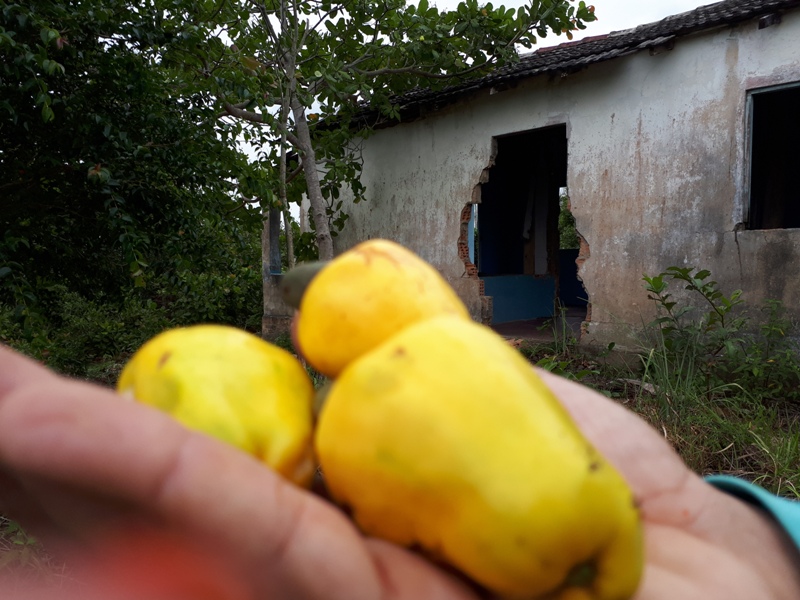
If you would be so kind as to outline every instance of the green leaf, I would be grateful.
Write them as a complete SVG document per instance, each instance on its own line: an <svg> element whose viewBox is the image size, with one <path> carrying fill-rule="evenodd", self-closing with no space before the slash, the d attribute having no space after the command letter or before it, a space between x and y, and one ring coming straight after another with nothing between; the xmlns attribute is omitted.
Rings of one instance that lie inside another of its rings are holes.
<svg viewBox="0 0 800 600"><path fill-rule="evenodd" d="M45 104L42 108L41 115L42 113L42 120L46 123L55 119L55 115L52 109L49 104Z"/></svg>
<svg viewBox="0 0 800 600"><path fill-rule="evenodd" d="M52 41L60 37L59 32L53 29L44 27L40 31L40 38L45 45L49 44Z"/></svg>

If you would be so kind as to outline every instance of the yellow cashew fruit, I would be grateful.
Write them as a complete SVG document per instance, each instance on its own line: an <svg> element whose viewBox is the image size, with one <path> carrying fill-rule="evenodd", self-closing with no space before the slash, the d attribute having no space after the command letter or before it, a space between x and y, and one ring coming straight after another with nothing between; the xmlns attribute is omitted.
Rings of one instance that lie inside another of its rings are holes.
<svg viewBox="0 0 800 600"><path fill-rule="evenodd" d="M187 427L204 432L250 453L288 479L304 487L310 484L316 465L313 457L312 424L313 386L307 373L298 360L288 352L242 330L222 325L197 325L190 327L173 329L157 335L142 346L125 366L117 385L117 392L168 413Z"/></svg>
<svg viewBox="0 0 800 600"><path fill-rule="evenodd" d="M296 332L299 345L305 358L320 372L330 377L336 377L348 363L367 352L392 335L413 323L436 315L450 314L469 319L469 313L455 292L433 267L399 244L384 239L374 239L362 243L337 257L315 274L302 295Z"/></svg>
<svg viewBox="0 0 800 600"><path fill-rule="evenodd" d="M432 556L458 568L474 580L504 598L562 600L623 600L631 597L637 588L643 565L642 536L637 506L624 478L585 439L569 415L522 356L489 329L465 319L443 316L422 321L403 329L349 365L332 384L317 425L315 445L324 478L333 498L352 509L353 518L365 533L407 546L419 546Z"/></svg>

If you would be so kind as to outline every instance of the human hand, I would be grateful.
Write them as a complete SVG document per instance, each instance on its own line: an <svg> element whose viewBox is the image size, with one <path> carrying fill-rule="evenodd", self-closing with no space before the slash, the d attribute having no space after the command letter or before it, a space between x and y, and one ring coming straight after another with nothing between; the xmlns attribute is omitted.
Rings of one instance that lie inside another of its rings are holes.
<svg viewBox="0 0 800 600"><path fill-rule="evenodd" d="M146 406L128 401L109 390L57 376L35 363L0 345L0 512L17 519L49 544L59 547L66 540L81 540L134 522L166 527L214 550L244 576L255 598L303 600L418 599L466 600L474 597L465 584L416 555L382 541L364 538L341 511L321 498L289 483L248 455L217 440L184 428L170 417Z"/></svg>
<svg viewBox="0 0 800 600"><path fill-rule="evenodd" d="M547 373L540 373L547 384L570 412L586 436L606 458L618 468L634 491L644 525L646 563L643 579L634 600L665 600L748 599L771 600L800 598L800 554L774 522L757 509L714 488L690 471L661 435L639 417L619 404L578 384Z"/></svg>
<svg viewBox="0 0 800 600"><path fill-rule="evenodd" d="M470 586L412 553L383 542L361 536L346 517L329 503L288 483L245 454L205 436L184 429L167 416L92 385L63 379L5 348L0 348L0 510L50 539L76 538L121 522L144 521L211 544L244 576L255 598L324 599L410 599L473 600L479 596ZM795 551L768 518L749 506L712 488L690 472L659 434L621 406L584 387L543 372L542 377L570 411L586 435L629 481L639 503L645 525L647 566L637 600L713 598L776 600L800 597L800 569Z"/></svg>

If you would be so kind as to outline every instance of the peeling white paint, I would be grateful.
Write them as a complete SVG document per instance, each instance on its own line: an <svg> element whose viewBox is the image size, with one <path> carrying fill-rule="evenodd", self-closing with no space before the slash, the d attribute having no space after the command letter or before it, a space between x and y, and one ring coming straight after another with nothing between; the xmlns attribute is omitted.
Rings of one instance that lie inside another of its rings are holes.
<svg viewBox="0 0 800 600"><path fill-rule="evenodd" d="M795 273L800 269L800 229L733 233L745 210L746 93L753 86L800 81L800 11L785 12L782 24L759 30L755 21L677 39L673 50L652 56L646 51L601 63L563 78L536 77L520 83L516 88L492 94L488 89L417 121L382 130L363 142L363 176L368 202L346 207L351 219L336 241L339 251L369 237L389 237L411 247L440 270L452 282L474 313L481 307L476 280L463 278L464 264L457 254L461 211L492 160L492 137L566 122L569 141L568 187L577 227L592 251L579 273L592 303L592 321L586 341L602 344L619 339L625 326L637 326L651 307L641 283L642 273L655 274L674 263L709 268L725 290L742 289L754 302L777 293L788 306L800 306L800 278L782 284L767 272ZM782 256L783 264L773 264L774 256Z"/></svg>

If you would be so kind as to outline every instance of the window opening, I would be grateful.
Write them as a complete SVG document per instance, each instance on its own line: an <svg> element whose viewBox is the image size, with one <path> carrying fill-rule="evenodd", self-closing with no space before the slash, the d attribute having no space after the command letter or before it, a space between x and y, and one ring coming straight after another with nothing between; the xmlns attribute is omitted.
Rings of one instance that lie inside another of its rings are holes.
<svg viewBox="0 0 800 600"><path fill-rule="evenodd" d="M800 188L797 184L796 174L800 161L800 85L795 85L752 91L750 97L750 186L748 229L800 228Z"/></svg>

